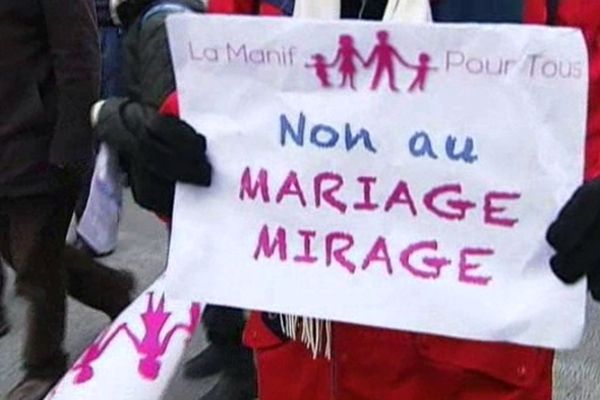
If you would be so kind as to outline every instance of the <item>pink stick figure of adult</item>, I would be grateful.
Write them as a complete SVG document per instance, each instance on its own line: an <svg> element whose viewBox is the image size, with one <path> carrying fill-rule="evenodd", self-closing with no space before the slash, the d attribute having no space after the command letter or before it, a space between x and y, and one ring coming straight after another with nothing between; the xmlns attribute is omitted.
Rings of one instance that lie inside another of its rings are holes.
<svg viewBox="0 0 600 400"><path fill-rule="evenodd" d="M370 88L373 92L379 90L382 83L387 81L387 87L393 92L400 91L397 84L397 68L403 68L414 73L414 79L408 88L408 92L425 91L429 73L437 68L430 66L431 56L427 53L423 52L419 54L418 61L414 64L407 61L390 41L390 32L382 30L376 33L376 43L368 57L364 58L356 47L354 38L347 34L339 35L339 47L335 56L330 63L324 54L314 54L312 58L314 62L305 66L309 68L313 68L321 86L326 89L334 87L330 75L330 69L337 68L341 81L338 87L356 90L356 77L359 72L370 69L375 68Z"/></svg>

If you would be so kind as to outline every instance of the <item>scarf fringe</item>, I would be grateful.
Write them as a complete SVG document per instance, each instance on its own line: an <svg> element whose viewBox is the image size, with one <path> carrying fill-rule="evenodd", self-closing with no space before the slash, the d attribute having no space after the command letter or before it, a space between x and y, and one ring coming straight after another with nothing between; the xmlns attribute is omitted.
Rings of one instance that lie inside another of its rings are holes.
<svg viewBox="0 0 600 400"><path fill-rule="evenodd" d="M313 318L301 317L290 315L280 315L280 321L281 329L285 336L292 340L299 341L303 343L312 354L313 358L323 357L330 360L332 353L331 349L332 333L332 329L331 322Z"/></svg>

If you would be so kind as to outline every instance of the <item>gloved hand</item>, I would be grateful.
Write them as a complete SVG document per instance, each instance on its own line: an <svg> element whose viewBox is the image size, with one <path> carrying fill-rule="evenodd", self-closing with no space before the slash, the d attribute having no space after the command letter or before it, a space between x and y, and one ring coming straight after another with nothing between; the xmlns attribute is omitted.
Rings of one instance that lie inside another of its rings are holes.
<svg viewBox="0 0 600 400"><path fill-rule="evenodd" d="M166 180L173 182L182 182L205 186L210 186L212 172L212 168L206 156L206 138L198 133L189 125L180 119L168 116L157 115L149 121L139 141L139 158L147 168Z"/></svg>
<svg viewBox="0 0 600 400"><path fill-rule="evenodd" d="M551 260L551 266L554 273L565 283L575 283L585 276L588 276L588 286L593 298L600 301L600 179L582 185L561 211L557 219L550 227L547 233L547 239L551 246L557 251Z"/></svg>

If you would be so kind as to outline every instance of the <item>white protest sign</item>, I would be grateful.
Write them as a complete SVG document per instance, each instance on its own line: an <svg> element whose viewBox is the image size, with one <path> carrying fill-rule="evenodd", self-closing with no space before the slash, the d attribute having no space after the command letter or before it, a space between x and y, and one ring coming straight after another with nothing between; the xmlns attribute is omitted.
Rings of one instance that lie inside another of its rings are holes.
<svg viewBox="0 0 600 400"><path fill-rule="evenodd" d="M559 348L576 345L584 323L585 284L566 287L553 276L548 265L551 250L545 241L545 231L582 178L587 94L587 57L582 36L577 30L503 25L407 25L346 21L328 22L232 17L177 16L167 21L183 118L206 135L214 174L212 188L178 186L167 286L170 294L210 303L465 338L506 341Z"/></svg>
<svg viewBox="0 0 600 400"><path fill-rule="evenodd" d="M47 396L45 400L103 400L112 399L135 400L158 400L162 398L181 362L187 345L199 324L202 310L199 304L176 300L166 297L164 291L165 281L162 276L149 288L108 327L99 335L74 364L61 381Z"/></svg>

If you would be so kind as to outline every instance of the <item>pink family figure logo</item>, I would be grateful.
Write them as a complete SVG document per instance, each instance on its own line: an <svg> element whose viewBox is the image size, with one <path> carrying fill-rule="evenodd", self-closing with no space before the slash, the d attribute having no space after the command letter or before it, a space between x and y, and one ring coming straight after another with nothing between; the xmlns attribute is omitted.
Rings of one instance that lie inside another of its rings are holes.
<svg viewBox="0 0 600 400"><path fill-rule="evenodd" d="M330 66L327 62L325 56L321 54L316 54L311 57L315 60L314 64L307 64L306 67L311 68L309 67L315 68L315 72L320 82L322 87L329 88L332 86L329 79L329 74L328 69Z"/></svg>
<svg viewBox="0 0 600 400"><path fill-rule="evenodd" d="M425 87L427 79L429 72L438 69L430 66L431 58L429 54L425 53L421 53L419 56L419 65L415 68L417 72L417 75L409 88L409 92L412 92L418 89L421 91L425 91Z"/></svg>
<svg viewBox="0 0 600 400"><path fill-rule="evenodd" d="M397 67L402 67L416 74L408 89L409 92L420 91L425 91L428 74L438 68L430 66L431 56L427 53L420 53L417 64L410 64L390 42L390 35L388 31L380 31L376 33L377 42L366 60L356 48L354 38L347 34L341 35L339 39L339 47L335 57L332 62L328 62L326 57L322 54L316 54L312 56L314 63L306 64L306 68L313 68L321 86L325 88L333 87L329 76L330 68L338 68L341 78L340 88L345 88L349 86L352 90L356 90L356 77L359 72L357 61L366 71L374 66L375 70L371 84L371 90L375 91L379 90L381 83L387 78L387 85L391 91L396 92L400 91L397 85Z"/></svg>
<svg viewBox="0 0 600 400"><path fill-rule="evenodd" d="M366 63L354 45L354 38L349 35L341 35L339 41L339 46L340 46L335 59L331 64L332 67L339 64L339 71L342 77L342 81L340 87L345 87L348 83L352 89L356 91L355 82L355 77L357 73L357 68L354 60L360 61L364 65Z"/></svg>
<svg viewBox="0 0 600 400"><path fill-rule="evenodd" d="M109 330L107 329L101 333L97 339L92 343L77 362L72 368L72 371L76 373L74 380L74 384L82 384L91 380L94 376L93 364L100 358L120 332L122 328L122 325L113 332L109 334Z"/></svg>
<svg viewBox="0 0 600 400"><path fill-rule="evenodd" d="M149 292L148 297L148 303L146 311L140 315L142 320L145 333L140 339L135 335L126 322L120 325L113 331L106 330L98 338L85 352L72 368L72 372L76 373L74 380L74 384L82 384L92 379L95 373L93 365L105 352L119 335L123 334L128 337L140 358L138 366L138 373L144 378L153 381L157 379L160 373L162 357L166 354L176 333L182 332L187 335L186 340L190 340L200 321L201 309L199 304L193 303L189 310L189 322L177 324L165 333L165 328L173 313L165 311L165 299L163 295L155 307L154 300L154 292Z"/></svg>
<svg viewBox="0 0 600 400"><path fill-rule="evenodd" d="M339 48L334 60L328 64L326 57L321 54L316 54L311 57L315 60L315 64L306 64L306 68L314 68L322 87L327 88L332 87L329 77L329 69L337 67L342 79L340 87L345 87L349 85L351 89L356 90L355 81L355 77L357 73L356 61L358 61L364 66L366 66L366 62L358 51L354 45L354 38L349 35L341 35L339 39Z"/></svg>

